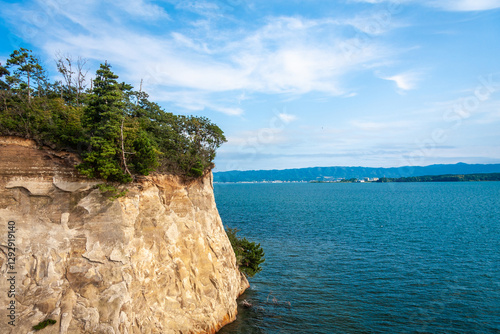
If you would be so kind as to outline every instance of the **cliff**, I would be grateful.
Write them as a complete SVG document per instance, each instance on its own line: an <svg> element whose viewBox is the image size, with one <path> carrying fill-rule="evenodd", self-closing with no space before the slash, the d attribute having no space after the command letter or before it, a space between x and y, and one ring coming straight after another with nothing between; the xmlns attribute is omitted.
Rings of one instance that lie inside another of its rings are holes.
<svg viewBox="0 0 500 334"><path fill-rule="evenodd" d="M0 306L0 333L30 333L32 326L46 319L58 320L56 324L42 329L40 333L214 333L236 317L236 299L248 286L246 279L242 278L236 266L235 256L224 230L214 200L211 174L187 184L175 176L163 175L152 176L130 185L126 196L111 201L93 186L97 183L81 177L73 169L79 158L68 153L37 148L33 141L10 137L0 137Z"/></svg>

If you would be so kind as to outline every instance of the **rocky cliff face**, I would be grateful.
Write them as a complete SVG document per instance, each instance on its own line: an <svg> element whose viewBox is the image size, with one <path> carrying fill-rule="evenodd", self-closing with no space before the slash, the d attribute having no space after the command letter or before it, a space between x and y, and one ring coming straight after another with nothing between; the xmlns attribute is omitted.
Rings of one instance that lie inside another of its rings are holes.
<svg viewBox="0 0 500 334"><path fill-rule="evenodd" d="M58 320L56 324L39 331L45 333L213 333L236 317L236 298L247 286L248 282L240 276L235 263L235 257L222 225L214 200L211 175L187 184L175 177L166 175L149 177L129 187L128 195L112 201L92 186L96 184L78 176L73 167L78 159L70 154L38 149L32 141L9 137L0 137L0 333L30 333L32 326L46 319Z"/></svg>

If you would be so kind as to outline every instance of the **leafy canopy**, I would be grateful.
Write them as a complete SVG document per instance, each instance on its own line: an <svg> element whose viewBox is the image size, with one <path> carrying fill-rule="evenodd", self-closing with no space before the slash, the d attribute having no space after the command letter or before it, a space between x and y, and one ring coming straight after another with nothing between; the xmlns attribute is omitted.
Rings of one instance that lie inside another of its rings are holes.
<svg viewBox="0 0 500 334"><path fill-rule="evenodd" d="M30 50L21 48L12 53L5 67L0 65L0 135L11 135L34 139L40 144L79 153L84 161L77 168L84 175L109 181L129 182L139 175L147 175L154 171L179 175L190 178L199 177L212 168L217 148L226 141L222 130L208 119L203 117L176 115L165 111L157 104L149 100L147 94L141 90L136 92L131 85L118 81L118 77L107 62L99 66L90 90L68 89L69 78L66 85L59 81L51 83L46 79L45 72L38 59ZM83 74L79 72L77 77L82 78Z"/></svg>

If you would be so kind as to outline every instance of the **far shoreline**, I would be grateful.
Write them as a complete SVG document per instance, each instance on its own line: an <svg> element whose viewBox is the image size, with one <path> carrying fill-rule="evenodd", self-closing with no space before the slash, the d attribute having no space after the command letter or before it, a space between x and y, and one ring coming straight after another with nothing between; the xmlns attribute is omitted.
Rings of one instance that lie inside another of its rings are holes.
<svg viewBox="0 0 500 334"><path fill-rule="evenodd" d="M292 181L275 180L265 181L246 181L226 182L214 181L213 184L272 184L295 183L293 184L302 183L424 183L435 182L439 183L446 182L491 182L500 181L500 173L482 173L480 174L456 174L434 175L416 176L412 177L390 178L384 178L386 177L372 179L368 178L358 178L330 180L314 180Z"/></svg>

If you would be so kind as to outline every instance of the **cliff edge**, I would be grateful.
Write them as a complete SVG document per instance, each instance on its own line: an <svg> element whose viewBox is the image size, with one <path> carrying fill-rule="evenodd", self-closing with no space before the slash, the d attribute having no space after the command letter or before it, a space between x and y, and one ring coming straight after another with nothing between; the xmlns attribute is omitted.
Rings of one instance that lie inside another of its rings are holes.
<svg viewBox="0 0 500 334"><path fill-rule="evenodd" d="M248 286L248 282L239 274L234 253L225 232L215 204L211 174L186 184L180 178L169 175L151 176L128 186L129 191L125 196L111 201L94 187L97 182L79 176L73 167L79 160L72 154L37 148L33 141L12 137L0 137L0 311L0 333L31 333L33 326L46 319L53 319L58 322L36 333L214 333L224 325L234 320L236 315L236 299Z"/></svg>

